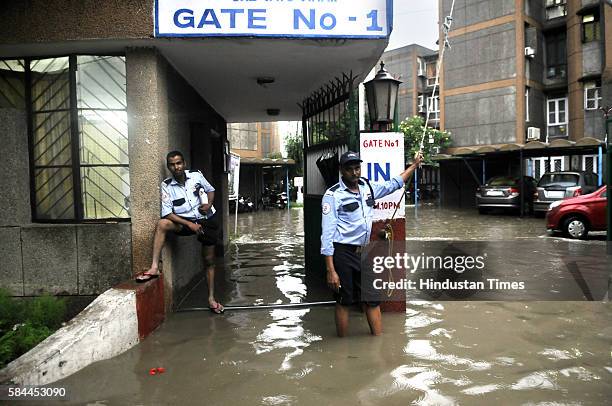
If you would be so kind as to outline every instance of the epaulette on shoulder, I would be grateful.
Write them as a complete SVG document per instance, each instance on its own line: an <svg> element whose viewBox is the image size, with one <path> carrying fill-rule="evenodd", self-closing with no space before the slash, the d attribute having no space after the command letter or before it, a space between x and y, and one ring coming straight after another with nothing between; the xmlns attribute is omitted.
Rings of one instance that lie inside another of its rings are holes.
<svg viewBox="0 0 612 406"><path fill-rule="evenodd" d="M167 178L163 181L166 185L170 185L171 181L172 183L172 178Z"/></svg>
<svg viewBox="0 0 612 406"><path fill-rule="evenodd" d="M337 184L333 186L326 191L325 195L329 196L333 196L334 192L338 190L340 188L340 184L338 182Z"/></svg>

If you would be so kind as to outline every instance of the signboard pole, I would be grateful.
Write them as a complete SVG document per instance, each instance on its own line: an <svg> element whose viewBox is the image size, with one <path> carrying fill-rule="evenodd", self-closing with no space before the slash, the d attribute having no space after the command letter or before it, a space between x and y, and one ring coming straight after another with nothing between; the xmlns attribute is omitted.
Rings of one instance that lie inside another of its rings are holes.
<svg viewBox="0 0 612 406"><path fill-rule="evenodd" d="M235 213L234 235L238 234L237 233L237 219L238 209L239 191L240 169L240 156L234 153L230 153L230 166L228 175L229 179L228 181L229 193L229 200L236 200L235 209Z"/></svg>
<svg viewBox="0 0 612 406"><path fill-rule="evenodd" d="M360 156L362 160L362 175L373 182L384 182L401 173L405 168L404 145L404 135L400 132L362 132L360 136ZM389 244L405 244L405 211L403 199L404 195L404 188L401 188L393 193L381 199L377 199L373 219L371 241L380 240L379 234L382 230L386 234L390 227L393 240ZM389 299L381 304L382 311L405 312L406 307L405 290L394 290L390 295Z"/></svg>

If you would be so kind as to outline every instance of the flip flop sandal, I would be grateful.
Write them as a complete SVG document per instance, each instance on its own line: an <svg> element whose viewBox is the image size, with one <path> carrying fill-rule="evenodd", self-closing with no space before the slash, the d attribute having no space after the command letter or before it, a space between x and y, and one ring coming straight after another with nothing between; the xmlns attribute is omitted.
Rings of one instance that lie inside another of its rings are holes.
<svg viewBox="0 0 612 406"><path fill-rule="evenodd" d="M136 276L135 281L138 283L142 283L147 282L154 279L158 278L160 275L160 273L156 274L152 274L147 272L144 272Z"/></svg>
<svg viewBox="0 0 612 406"><path fill-rule="evenodd" d="M217 314L223 314L225 310L223 306L219 303L217 301L217 305L215 306L209 306L209 309L212 313Z"/></svg>

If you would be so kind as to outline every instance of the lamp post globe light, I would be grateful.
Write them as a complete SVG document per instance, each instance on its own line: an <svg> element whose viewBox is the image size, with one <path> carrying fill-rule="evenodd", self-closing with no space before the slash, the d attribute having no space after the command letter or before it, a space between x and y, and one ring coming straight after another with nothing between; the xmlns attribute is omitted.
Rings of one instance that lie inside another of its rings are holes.
<svg viewBox="0 0 612 406"><path fill-rule="evenodd" d="M381 62L380 69L374 78L364 84L371 126L374 130L377 126L379 130L387 130L389 124L393 123L395 115L396 103L399 86L402 82L394 78L385 68L384 62Z"/></svg>

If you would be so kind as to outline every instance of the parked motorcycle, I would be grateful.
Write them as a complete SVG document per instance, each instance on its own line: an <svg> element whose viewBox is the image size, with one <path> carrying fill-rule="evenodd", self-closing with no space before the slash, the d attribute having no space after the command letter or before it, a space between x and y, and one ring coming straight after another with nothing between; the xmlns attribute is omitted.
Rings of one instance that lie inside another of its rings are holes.
<svg viewBox="0 0 612 406"><path fill-rule="evenodd" d="M236 204L238 204L238 213L252 212L255 211L255 206L250 197L245 197L239 194L238 200L229 200L229 212L234 213L236 209Z"/></svg>
<svg viewBox="0 0 612 406"><path fill-rule="evenodd" d="M240 197L239 200L239 204L241 204L242 208L243 208L244 212L252 212L256 210L255 205L252 201L253 200L249 197L243 198L245 197ZM239 210L240 210L240 206L239 205Z"/></svg>
<svg viewBox="0 0 612 406"><path fill-rule="evenodd" d="M281 209L285 209L287 207L288 201L287 195L286 192L282 192L277 194L276 200L275 204L277 208Z"/></svg>
<svg viewBox="0 0 612 406"><path fill-rule="evenodd" d="M268 187L266 186L264 189L262 196L260 200L260 205L263 209L264 210L270 209L275 207L276 197L272 190Z"/></svg>

